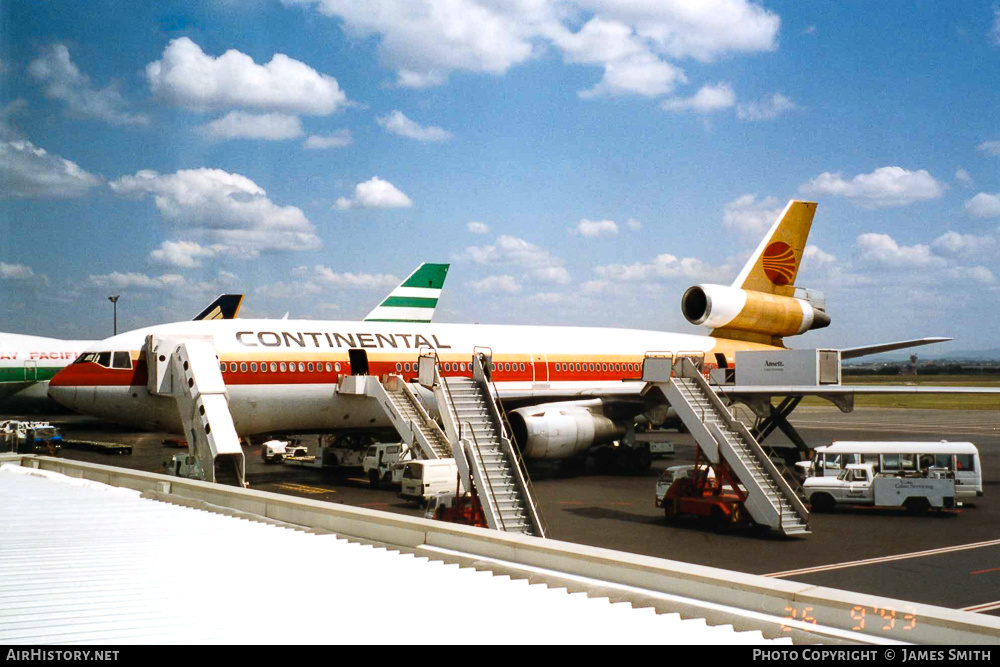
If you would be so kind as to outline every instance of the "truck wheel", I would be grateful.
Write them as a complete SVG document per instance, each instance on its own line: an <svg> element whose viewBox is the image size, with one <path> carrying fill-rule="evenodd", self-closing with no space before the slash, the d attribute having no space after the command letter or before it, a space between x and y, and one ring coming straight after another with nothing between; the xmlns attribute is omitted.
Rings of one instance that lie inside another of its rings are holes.
<svg viewBox="0 0 1000 667"><path fill-rule="evenodd" d="M370 487L375 490L379 489L380 485L380 478L377 470L373 469L369 471L369 479Z"/></svg>
<svg viewBox="0 0 1000 667"><path fill-rule="evenodd" d="M824 493L817 493L812 495L809 499L812 511L819 512L826 512L832 510L836 503L831 495Z"/></svg>
<svg viewBox="0 0 1000 667"><path fill-rule="evenodd" d="M605 447L597 450L594 454L595 467L600 474L607 474L611 473L615 466L617 461L617 452Z"/></svg>
<svg viewBox="0 0 1000 667"><path fill-rule="evenodd" d="M925 498L909 498L905 501L904 506L910 515L922 515L927 513L930 508L930 502Z"/></svg>

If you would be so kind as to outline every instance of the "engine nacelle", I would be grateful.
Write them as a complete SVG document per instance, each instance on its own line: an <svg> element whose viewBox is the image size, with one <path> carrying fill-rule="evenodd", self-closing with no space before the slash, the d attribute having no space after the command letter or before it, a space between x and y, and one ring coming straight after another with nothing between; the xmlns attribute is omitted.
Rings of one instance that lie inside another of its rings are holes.
<svg viewBox="0 0 1000 667"><path fill-rule="evenodd" d="M624 434L624 428L615 425L613 421L602 415L594 414L584 407L571 406L544 405L513 410L508 415L515 440L525 459L562 459L585 452L592 446L613 441Z"/></svg>
<svg viewBox="0 0 1000 667"><path fill-rule="evenodd" d="M820 307L814 306L817 294L802 290L795 293L808 295L810 300L712 284L691 286L683 295L681 305L682 311L688 322L717 329L722 328L765 334L778 337L800 334L810 330L828 326L832 320Z"/></svg>

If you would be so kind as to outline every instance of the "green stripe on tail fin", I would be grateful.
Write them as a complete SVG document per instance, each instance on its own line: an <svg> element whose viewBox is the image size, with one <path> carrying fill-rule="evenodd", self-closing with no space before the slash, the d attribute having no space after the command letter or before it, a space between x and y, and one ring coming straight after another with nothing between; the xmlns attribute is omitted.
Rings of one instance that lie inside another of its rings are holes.
<svg viewBox="0 0 1000 667"><path fill-rule="evenodd" d="M398 286L372 311L365 317L363 321L396 322L431 322L450 264L439 264L423 263Z"/></svg>

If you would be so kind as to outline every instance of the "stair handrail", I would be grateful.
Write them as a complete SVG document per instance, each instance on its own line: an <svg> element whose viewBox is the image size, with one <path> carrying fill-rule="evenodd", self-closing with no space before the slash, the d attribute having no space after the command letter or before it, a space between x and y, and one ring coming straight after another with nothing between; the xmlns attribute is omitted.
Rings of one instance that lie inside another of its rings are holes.
<svg viewBox="0 0 1000 667"><path fill-rule="evenodd" d="M783 477L774 464L756 441L742 422L731 415L722 402L715 394L705 378L687 357L679 359L682 373L686 371L690 374L684 376L695 381L719 412L729 427L735 429L744 440L769 476L777 485L787 487L792 494L783 494L789 502L793 509L803 522L808 524L809 513L795 492ZM686 368L684 364L690 364L690 370Z"/></svg>
<svg viewBox="0 0 1000 667"><path fill-rule="evenodd" d="M435 360L435 377L443 386L448 397L449 409L454 419L454 423L458 426L458 434L459 440L463 440L462 424L459 418L452 394L448 383L445 376L441 375L438 369L440 368L440 358L435 348L430 348L420 351L420 356L433 356Z"/></svg>
<svg viewBox="0 0 1000 667"><path fill-rule="evenodd" d="M499 502L488 473L485 468L485 464L477 437L470 421L465 422L469 427L469 431L473 436L472 443L475 448L480 470L481 470L489 488L490 500L493 509L502 527L502 530L506 532L506 524L499 506Z"/></svg>
<svg viewBox="0 0 1000 667"><path fill-rule="evenodd" d="M492 376L492 367L488 373L484 373L488 383L488 389L491 395L491 399L501 408L497 410L501 428L501 444L505 439L509 446L509 454L517 468L519 481L522 485L525 502L529 505L533 517L537 524L536 528L539 533L539 537L545 537L548 533L548 528L534 499L535 495L534 488L527 471L526 464L516 443L513 436L513 430L507 418L506 412L502 407L500 395ZM480 349L490 349L490 362L492 365L492 351L489 347Z"/></svg>
<svg viewBox="0 0 1000 667"><path fill-rule="evenodd" d="M433 430L440 430L440 428L434 420L430 416L418 399L412 392L407 383L402 383L402 387L401 391L405 394L409 403L415 410L425 423ZM410 431L413 431L411 419ZM433 447L432 443L429 442L430 438L427 438L429 444ZM416 432L421 432L421 429L418 428Z"/></svg>

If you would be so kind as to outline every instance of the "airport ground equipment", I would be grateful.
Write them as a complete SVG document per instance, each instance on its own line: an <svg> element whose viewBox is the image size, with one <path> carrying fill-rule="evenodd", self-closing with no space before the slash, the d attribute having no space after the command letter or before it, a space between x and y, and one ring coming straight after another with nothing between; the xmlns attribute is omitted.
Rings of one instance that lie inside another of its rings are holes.
<svg viewBox="0 0 1000 667"><path fill-rule="evenodd" d="M686 480L678 480L675 493L683 493L686 507L705 503L724 513L734 506L729 498L721 498L726 482L752 521L788 536L809 534L809 513L800 499L745 426L731 414L701 373L696 357L681 355L648 355L644 361L643 379L648 381L643 394L650 395L657 390L677 412L686 427L695 438L699 451L716 473L716 481L709 483L706 474L696 475L702 480L687 487Z"/></svg>
<svg viewBox="0 0 1000 667"><path fill-rule="evenodd" d="M261 451L263 461L266 463L281 463L284 459L292 457L302 457L307 455L307 448L297 442L272 439L263 443Z"/></svg>
<svg viewBox="0 0 1000 667"><path fill-rule="evenodd" d="M0 451L28 454L41 453L53 454L63 446L63 439L58 429L49 422L8 420L0 423Z"/></svg>
<svg viewBox="0 0 1000 667"><path fill-rule="evenodd" d="M806 480L803 486L814 512L832 509L836 504L861 505L880 507L904 507L912 514L924 513L929 509L950 509L955 507L955 479L950 471L932 469L907 475L876 474L874 465L870 463L860 464L848 464L837 477L813 477Z"/></svg>
<svg viewBox="0 0 1000 667"><path fill-rule="evenodd" d="M405 463L411 459L410 449L404 443L375 443L366 450L362 465L363 471L368 478L371 487L377 489L384 484L401 484Z"/></svg>
<svg viewBox="0 0 1000 667"><path fill-rule="evenodd" d="M424 386L433 389L440 411L446 434L459 470L463 488L477 496L490 529L545 537L545 530L537 506L534 501L522 459L513 444L503 418L496 391L489 377L492 354L477 348L472 359L472 377L445 377L440 374L440 366L434 352L422 353L418 362L419 381Z"/></svg>
<svg viewBox="0 0 1000 667"><path fill-rule="evenodd" d="M148 370L147 387L149 394L174 399L191 451L198 459L207 481L228 480L239 486L245 486L245 459L229 408L228 395L212 340L210 336L174 338L150 334L145 338L144 352Z"/></svg>

